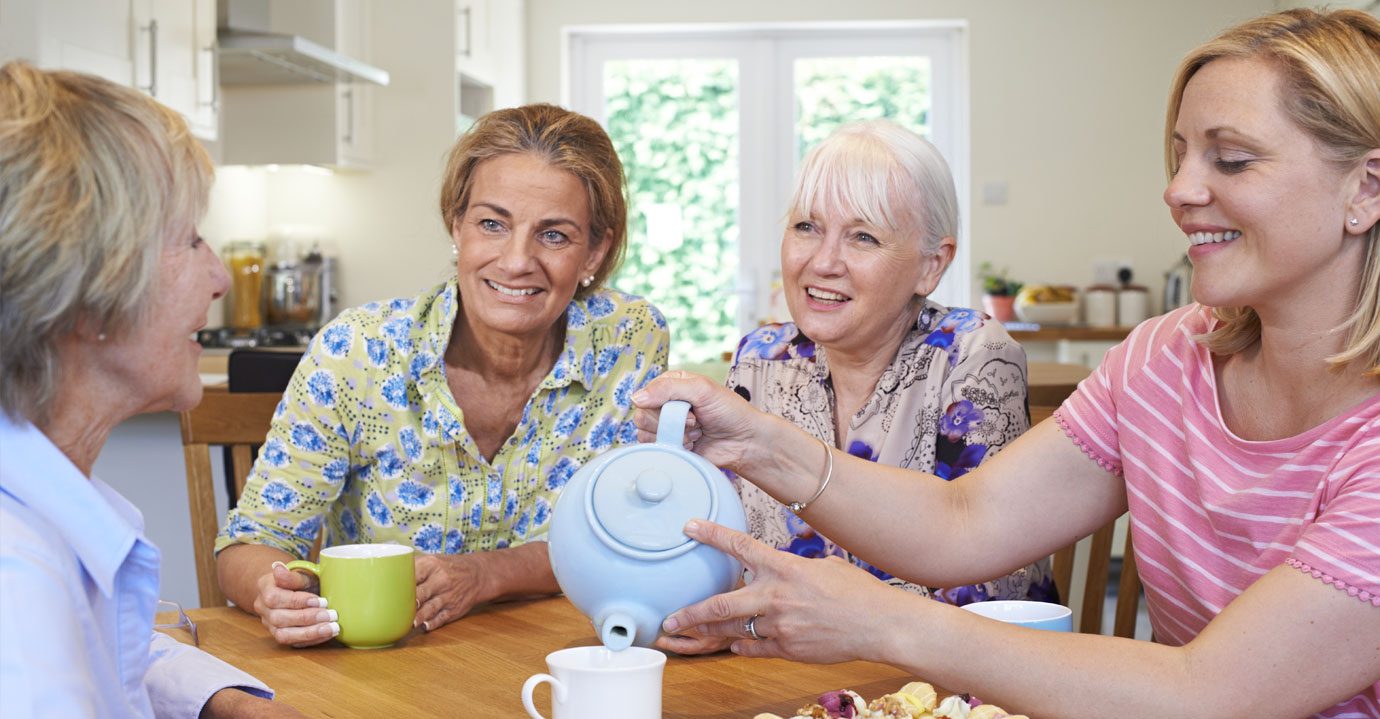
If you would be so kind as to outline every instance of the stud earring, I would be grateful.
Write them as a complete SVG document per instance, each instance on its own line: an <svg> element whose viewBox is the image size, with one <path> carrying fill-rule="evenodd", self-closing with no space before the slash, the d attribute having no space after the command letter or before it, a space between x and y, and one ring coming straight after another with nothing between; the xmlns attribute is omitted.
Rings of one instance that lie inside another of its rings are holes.
<svg viewBox="0 0 1380 719"><path fill-rule="evenodd" d="M107 335L104 333L98 333L97 338L98 341L103 342L107 340Z"/></svg>
<svg viewBox="0 0 1380 719"><path fill-rule="evenodd" d="M1348 224L1353 227L1359 226L1359 220L1353 217L1348 219Z"/></svg>
<svg viewBox="0 0 1380 719"><path fill-rule="evenodd" d="M581 281L582 286L587 288L592 284L595 278L592 274Z"/></svg>
<svg viewBox="0 0 1380 719"><path fill-rule="evenodd" d="M458 246L452 245L451 247L453 259L458 260L459 251L458 250Z"/></svg>

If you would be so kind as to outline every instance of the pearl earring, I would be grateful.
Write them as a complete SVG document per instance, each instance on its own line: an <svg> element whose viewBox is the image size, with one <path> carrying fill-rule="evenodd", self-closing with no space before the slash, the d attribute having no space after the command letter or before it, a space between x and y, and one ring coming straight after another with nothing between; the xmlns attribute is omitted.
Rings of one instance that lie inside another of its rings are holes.
<svg viewBox="0 0 1380 719"><path fill-rule="evenodd" d="M1353 217L1348 219L1349 226L1355 227L1359 225L1359 220Z"/></svg>
<svg viewBox="0 0 1380 719"><path fill-rule="evenodd" d="M101 342L103 342L107 340L107 335L104 333L99 333L97 336L97 340Z"/></svg>
<svg viewBox="0 0 1380 719"><path fill-rule="evenodd" d="M581 283L583 287L589 287L593 282L595 278L592 274L591 276L585 278Z"/></svg>
<svg viewBox="0 0 1380 719"><path fill-rule="evenodd" d="M451 247L453 259L458 260L459 251L457 245L452 245Z"/></svg>

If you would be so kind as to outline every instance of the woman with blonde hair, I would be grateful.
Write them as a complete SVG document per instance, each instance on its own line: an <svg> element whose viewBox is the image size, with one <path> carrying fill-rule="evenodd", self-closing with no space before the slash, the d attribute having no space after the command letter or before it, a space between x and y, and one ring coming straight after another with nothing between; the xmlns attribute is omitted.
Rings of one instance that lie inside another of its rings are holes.
<svg viewBox="0 0 1380 719"><path fill-rule="evenodd" d="M679 611L666 620L665 629L734 637L736 653L823 662L860 658L893 663L933 681L1036 716L1081 717L1131 716L1380 717L1380 249L1380 21L1364 12L1296 9L1243 23L1191 53L1179 69L1169 109L1165 140L1170 179L1164 198L1190 249L1195 304L1142 323L1056 413L996 457L951 483L837 455L832 483L819 493L817 442L704 380L667 375L634 399L649 410L674 397L695 405L694 449L786 502L809 498L808 521L869 561L909 579L942 585L997 575L1070 543L1127 510L1156 643L1028 630L878 587L858 570L841 563L802 561L711 523L691 522L686 534L740 556L756 578L746 587ZM639 428L649 430L655 411L639 411Z"/></svg>
<svg viewBox="0 0 1380 719"><path fill-rule="evenodd" d="M440 198L441 217L454 243L457 270L450 279L414 297L368 304L348 311L319 332L296 371L237 507L231 512L215 546L221 587L238 606L258 614L278 642L299 646L322 643L339 633L335 614L317 594L314 576L287 571L282 563L305 556L323 528L325 545L392 542L416 547L417 625L429 631L464 616L478 603L559 592L544 545L555 499L576 469L598 453L636 439L630 394L665 369L669 340L663 316L645 300L604 287L627 243L623 168L607 135L594 120L552 105L539 104L495 111L479 119L451 150Z"/></svg>
<svg viewBox="0 0 1380 719"><path fill-rule="evenodd" d="M188 338L205 324L208 307L228 287L229 276L194 227L206 208L213 173L210 161L179 115L136 91L86 74L42 71L20 61L0 66L0 379L0 688L0 715L10 717L168 717L301 716L289 707L271 702L268 687L232 666L153 630L159 583L159 549L144 536L140 511L91 472L113 427L137 413L191 409L203 394L196 363L201 348Z"/></svg>

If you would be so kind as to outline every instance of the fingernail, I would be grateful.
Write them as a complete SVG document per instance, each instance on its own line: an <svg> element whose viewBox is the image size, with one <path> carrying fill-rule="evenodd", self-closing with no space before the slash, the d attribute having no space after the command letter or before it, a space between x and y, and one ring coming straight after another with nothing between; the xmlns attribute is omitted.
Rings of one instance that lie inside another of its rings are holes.
<svg viewBox="0 0 1380 719"><path fill-rule="evenodd" d="M286 569L286 565L280 561L274 561L271 566L271 568L276 568L281 567Z"/></svg>
<svg viewBox="0 0 1380 719"><path fill-rule="evenodd" d="M330 635L334 637L339 635L340 631L340 626L338 622L333 621L328 625L330 629Z"/></svg>
<svg viewBox="0 0 1380 719"><path fill-rule="evenodd" d="M684 527L684 532L687 534L693 534L699 531L700 527L699 521L694 519L687 521Z"/></svg>
<svg viewBox="0 0 1380 719"><path fill-rule="evenodd" d="M318 613L317 618L318 623L334 622L338 621L338 613L334 610L326 610Z"/></svg>
<svg viewBox="0 0 1380 719"><path fill-rule="evenodd" d="M646 390L638 390L632 394L632 399L635 404L641 404L647 400L649 396Z"/></svg>
<svg viewBox="0 0 1380 719"><path fill-rule="evenodd" d="M678 619L673 615L666 618L663 623L663 630L668 633L673 633L677 631L680 626Z"/></svg>
<svg viewBox="0 0 1380 719"><path fill-rule="evenodd" d="M424 621L420 624L424 630L424 631L429 632L431 631L428 621Z"/></svg>
<svg viewBox="0 0 1380 719"><path fill-rule="evenodd" d="M320 608L324 608L328 606L328 602L327 598L323 597L319 597L314 601L318 602L314 605Z"/></svg>

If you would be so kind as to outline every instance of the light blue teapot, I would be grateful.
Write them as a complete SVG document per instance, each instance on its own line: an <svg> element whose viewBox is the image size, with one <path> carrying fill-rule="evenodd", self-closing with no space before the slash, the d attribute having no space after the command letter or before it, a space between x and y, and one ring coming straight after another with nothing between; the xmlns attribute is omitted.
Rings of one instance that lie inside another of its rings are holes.
<svg viewBox="0 0 1380 719"><path fill-rule="evenodd" d="M745 532L746 519L739 497L722 472L708 461L682 448L684 428L690 405L683 401L670 401L662 407L655 442L615 449L598 456L578 470L563 490L554 507L549 537L549 556L556 579L568 599L592 621L603 644L612 650L651 645L658 635L663 619L675 610L734 588L742 571L739 561L684 535L683 525L692 518L705 519Z"/></svg>

